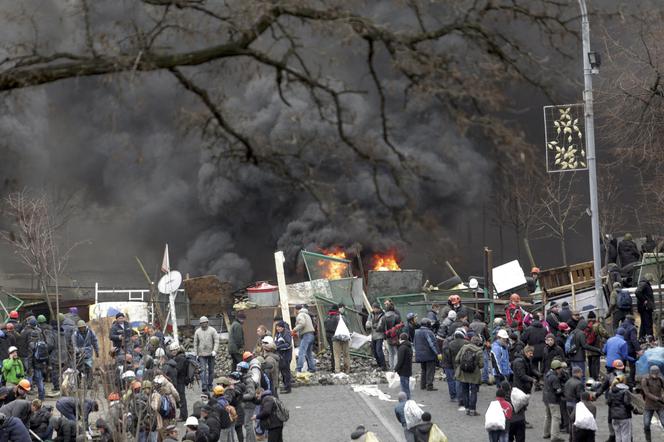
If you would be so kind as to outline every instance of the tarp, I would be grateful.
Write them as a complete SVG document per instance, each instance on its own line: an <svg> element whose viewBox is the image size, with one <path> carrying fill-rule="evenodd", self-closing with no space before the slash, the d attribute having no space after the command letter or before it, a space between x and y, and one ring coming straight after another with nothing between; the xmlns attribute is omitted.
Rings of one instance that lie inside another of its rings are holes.
<svg viewBox="0 0 664 442"><path fill-rule="evenodd" d="M649 374L649 368L654 365L659 366L661 372L664 373L664 347L657 347L645 351L643 355L637 360L636 365L636 376L645 376Z"/></svg>

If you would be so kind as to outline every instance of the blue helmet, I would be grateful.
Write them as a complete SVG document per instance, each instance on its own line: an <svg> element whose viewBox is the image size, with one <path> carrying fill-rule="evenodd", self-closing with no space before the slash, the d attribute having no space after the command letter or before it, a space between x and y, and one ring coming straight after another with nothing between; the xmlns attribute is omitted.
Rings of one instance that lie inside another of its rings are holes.
<svg viewBox="0 0 664 442"><path fill-rule="evenodd" d="M247 362L243 361L237 364L237 369L240 370L247 370L249 369L249 365Z"/></svg>
<svg viewBox="0 0 664 442"><path fill-rule="evenodd" d="M417 313L409 312L406 317L408 321L409 320L414 319L417 315L415 314Z"/></svg>

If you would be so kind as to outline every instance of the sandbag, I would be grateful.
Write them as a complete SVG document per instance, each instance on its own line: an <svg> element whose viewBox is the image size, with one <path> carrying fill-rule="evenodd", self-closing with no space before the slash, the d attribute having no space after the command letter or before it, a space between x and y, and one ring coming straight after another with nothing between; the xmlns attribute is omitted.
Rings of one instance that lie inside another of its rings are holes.
<svg viewBox="0 0 664 442"><path fill-rule="evenodd" d="M350 332L342 317L340 315L338 324L336 328L335 333L332 340L343 341L348 341L351 339Z"/></svg>
<svg viewBox="0 0 664 442"><path fill-rule="evenodd" d="M511 391L511 400L515 413L519 412L525 407L529 404L529 399L530 395L527 394L518 388L514 387Z"/></svg>
<svg viewBox="0 0 664 442"><path fill-rule="evenodd" d="M485 430L490 431L505 430L505 416L501 404L497 400L493 400L490 404L485 415Z"/></svg>
<svg viewBox="0 0 664 442"><path fill-rule="evenodd" d="M387 371L389 372L385 372L385 377L388 383L388 388L392 389L399 388L400 386L400 376L395 372Z"/></svg>
<svg viewBox="0 0 664 442"><path fill-rule="evenodd" d="M430 430L429 435L428 442L448 442L448 438L446 436L439 427L435 424L433 424Z"/></svg>
<svg viewBox="0 0 664 442"><path fill-rule="evenodd" d="M595 418L587 407L583 402L578 402L575 407L575 416L574 427L585 430L597 431L597 426Z"/></svg>
<svg viewBox="0 0 664 442"><path fill-rule="evenodd" d="M407 429L411 428L415 425L421 422L421 418L423 411L417 404L414 400L407 400L404 406L404 413L406 421L406 425Z"/></svg>

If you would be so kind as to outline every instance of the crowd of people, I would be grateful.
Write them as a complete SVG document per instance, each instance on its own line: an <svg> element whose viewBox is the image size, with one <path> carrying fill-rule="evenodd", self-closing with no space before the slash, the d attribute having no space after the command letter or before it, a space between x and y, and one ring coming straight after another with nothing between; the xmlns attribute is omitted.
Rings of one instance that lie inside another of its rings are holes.
<svg viewBox="0 0 664 442"><path fill-rule="evenodd" d="M400 377L402 398L395 411L403 427L406 441L429 440L419 435L421 428L416 426L421 420L407 424L401 409L413 400L409 380L413 374L413 361L420 365L420 390L436 391L434 375L440 367L446 382L450 401L457 403L459 410L470 416L478 416L477 394L481 385L497 385L495 407L490 406L485 418L490 441L526 441L526 430L534 428L527 420L528 401L523 399L535 391L542 391L545 416L542 436L553 441L594 441L596 424L596 400L604 395L608 405L610 441L632 441L632 418L635 412L643 413L644 434L647 442L651 441L651 420L655 414L664 426L664 380L656 364L638 383L636 379L636 362L643 352L641 348L652 336L652 323L641 324L641 338L637 329L632 309L632 297L625 303L624 296L629 293L616 284L611 295L611 312L621 318L609 332L592 310L582 313L571 309L568 303L549 302L544 312L529 312L522 306L519 294L511 295L504 318L496 318L491 325L484 322L481 312L471 312L456 295L450 296L446 306L433 305L422 319L408 312L405 323L392 303L374 304L366 325L372 335L372 347L376 364L384 370L396 371ZM393 357L385 357L383 350L391 354L392 341L385 345L390 329L400 330ZM654 300L636 294L638 312L647 311L644 305ZM642 408L638 403L638 397L646 402ZM603 356L605 368L599 367ZM649 282L647 277L641 286Z"/></svg>

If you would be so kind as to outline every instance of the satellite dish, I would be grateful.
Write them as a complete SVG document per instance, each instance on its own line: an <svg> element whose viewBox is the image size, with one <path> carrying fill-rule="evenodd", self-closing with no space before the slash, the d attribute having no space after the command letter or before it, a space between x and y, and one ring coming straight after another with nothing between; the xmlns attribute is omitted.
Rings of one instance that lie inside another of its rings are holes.
<svg viewBox="0 0 664 442"><path fill-rule="evenodd" d="M175 270L173 270L162 276L157 285L159 292L163 294L170 294L176 292L180 286L182 282L182 277L181 273Z"/></svg>

